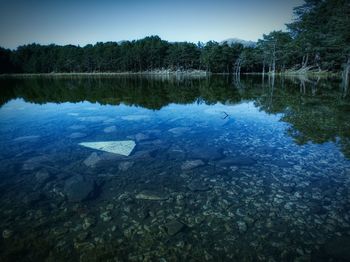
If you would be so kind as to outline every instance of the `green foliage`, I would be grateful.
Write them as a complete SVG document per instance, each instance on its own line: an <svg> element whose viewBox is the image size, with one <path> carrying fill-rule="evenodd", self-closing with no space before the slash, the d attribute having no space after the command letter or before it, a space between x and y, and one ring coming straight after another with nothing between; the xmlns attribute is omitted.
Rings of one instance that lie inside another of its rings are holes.
<svg viewBox="0 0 350 262"><path fill-rule="evenodd" d="M0 48L0 73L9 73L13 72L26 73L75 72L137 72L161 69L181 70L200 69L215 73L260 72L283 72L288 69L303 70L311 69L338 72L342 70L350 57L350 0L304 0L304 4L295 8L295 20L287 26L289 32L275 31L264 35L258 42L256 47L244 47L240 44L219 43L212 41L205 44L200 43L196 44L184 42L171 43L154 36L134 41L98 43L82 47L70 45L65 46L32 44L18 47L14 52Z"/></svg>

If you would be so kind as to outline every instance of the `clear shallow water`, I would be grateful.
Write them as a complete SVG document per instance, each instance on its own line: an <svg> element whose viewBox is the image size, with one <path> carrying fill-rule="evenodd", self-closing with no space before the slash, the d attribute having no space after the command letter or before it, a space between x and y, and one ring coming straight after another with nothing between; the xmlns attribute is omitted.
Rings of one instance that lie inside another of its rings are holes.
<svg viewBox="0 0 350 262"><path fill-rule="evenodd" d="M290 79L263 80L259 78L244 78L239 82L229 78L215 77L207 79L133 78L40 78L16 80L12 79L1 79L0 138L0 193L1 261L233 261L349 261L350 229L350 99L337 81ZM83 142L133 140L137 143L131 155L124 157L83 147L78 144Z"/></svg>

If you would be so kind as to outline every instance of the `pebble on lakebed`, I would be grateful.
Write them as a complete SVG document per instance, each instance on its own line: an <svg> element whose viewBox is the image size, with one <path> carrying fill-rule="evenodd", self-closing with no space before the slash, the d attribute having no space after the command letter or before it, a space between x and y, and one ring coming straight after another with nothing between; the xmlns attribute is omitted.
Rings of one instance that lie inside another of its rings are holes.
<svg viewBox="0 0 350 262"><path fill-rule="evenodd" d="M141 200L150 200L159 201L166 200L170 197L168 195L161 192L158 192L145 190L136 195L135 198Z"/></svg>
<svg viewBox="0 0 350 262"><path fill-rule="evenodd" d="M13 231L9 229L5 229L2 233L2 235L4 239L8 239L8 238L12 237L13 233Z"/></svg>

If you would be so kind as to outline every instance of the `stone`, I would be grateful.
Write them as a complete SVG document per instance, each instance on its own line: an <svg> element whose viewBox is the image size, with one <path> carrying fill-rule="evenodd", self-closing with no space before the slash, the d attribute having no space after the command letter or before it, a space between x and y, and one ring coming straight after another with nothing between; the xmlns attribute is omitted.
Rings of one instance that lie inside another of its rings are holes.
<svg viewBox="0 0 350 262"><path fill-rule="evenodd" d="M185 227L186 226L182 223L176 220L173 220L165 224L165 227L168 235L173 236L177 234L182 231Z"/></svg>
<svg viewBox="0 0 350 262"><path fill-rule="evenodd" d="M103 129L104 133L112 133L117 131L117 130L116 126L110 126Z"/></svg>
<svg viewBox="0 0 350 262"><path fill-rule="evenodd" d="M43 163L47 163L51 161L50 160L47 156L38 156L31 158L25 161L23 165L23 169L26 170L33 170L37 168L42 167Z"/></svg>
<svg viewBox="0 0 350 262"><path fill-rule="evenodd" d="M67 128L74 130L78 130L86 128L86 126L84 125L73 125Z"/></svg>
<svg viewBox="0 0 350 262"><path fill-rule="evenodd" d="M68 137L72 139L75 139L84 137L87 135L84 133L77 132L70 134Z"/></svg>
<svg viewBox="0 0 350 262"><path fill-rule="evenodd" d="M190 160L192 161L187 161L182 164L181 167L182 170L189 170L205 165L205 163L201 160Z"/></svg>
<svg viewBox="0 0 350 262"><path fill-rule="evenodd" d="M121 119L129 121L137 121L149 119L149 116L145 115L126 115L128 116L123 116Z"/></svg>
<svg viewBox="0 0 350 262"><path fill-rule="evenodd" d="M94 167L101 159L97 153L96 152L92 152L94 153L91 153L89 157L85 159L83 163L87 166L90 167Z"/></svg>
<svg viewBox="0 0 350 262"><path fill-rule="evenodd" d="M118 167L119 170L124 172L126 171L134 165L134 162L128 161L124 162L121 162Z"/></svg>
<svg viewBox="0 0 350 262"><path fill-rule="evenodd" d="M106 211L102 213L101 213L100 217L104 222L108 222L108 221L112 220L111 212L110 211Z"/></svg>
<svg viewBox="0 0 350 262"><path fill-rule="evenodd" d="M95 123L105 121L110 118L102 116L88 116L86 117L78 117L78 120L82 121L87 122Z"/></svg>
<svg viewBox="0 0 350 262"><path fill-rule="evenodd" d="M189 129L191 128L183 127L176 127L178 128L173 128L168 130L169 132L174 134L175 135L181 135L191 130Z"/></svg>
<svg viewBox="0 0 350 262"><path fill-rule="evenodd" d="M32 135L30 136L24 136L18 137L14 139L13 140L13 141L18 142L27 142L39 139L41 137L36 135Z"/></svg>
<svg viewBox="0 0 350 262"><path fill-rule="evenodd" d="M133 150L136 145L135 141L129 140L125 140L127 141L111 141L91 142L87 142L79 143L79 145L90 148L111 153L125 156L129 156Z"/></svg>
<svg viewBox="0 0 350 262"><path fill-rule="evenodd" d="M190 190L194 192L199 191L206 191L210 190L210 187L206 184L200 181L196 180L193 181L187 186Z"/></svg>
<svg viewBox="0 0 350 262"><path fill-rule="evenodd" d="M38 183L43 184L49 181L51 177L48 171L44 170L40 170L42 171L38 171L35 175L35 177Z"/></svg>
<svg viewBox="0 0 350 262"><path fill-rule="evenodd" d="M256 160L252 158L248 157L240 156L231 156L233 157L228 157L218 161L217 164L220 166L249 166L254 165L256 164Z"/></svg>
<svg viewBox="0 0 350 262"><path fill-rule="evenodd" d="M9 229L5 229L4 231L3 229L2 235L4 239L8 239L8 238L12 237L13 233L13 231Z"/></svg>
<svg viewBox="0 0 350 262"><path fill-rule="evenodd" d="M145 190L136 195L135 199L145 200L162 201L166 200L170 197L169 196L161 192L158 192Z"/></svg>
<svg viewBox="0 0 350 262"><path fill-rule="evenodd" d="M83 229L85 229L85 230L95 225L95 223L96 223L94 218L92 217L85 217L83 223Z"/></svg>
<svg viewBox="0 0 350 262"><path fill-rule="evenodd" d="M64 190L64 192L70 202L79 202L87 199L93 196L95 192L95 183L92 179L84 178L83 176L79 175L74 175L65 181Z"/></svg>
<svg viewBox="0 0 350 262"><path fill-rule="evenodd" d="M150 138L149 136L142 133L139 133L135 135L135 140L138 142L144 141L150 139Z"/></svg>
<svg viewBox="0 0 350 262"><path fill-rule="evenodd" d="M239 221L237 222L238 228L240 233L245 233L247 230L247 226L245 222L243 221Z"/></svg>
<svg viewBox="0 0 350 262"><path fill-rule="evenodd" d="M189 153L189 155L190 157L195 159L214 160L222 159L223 157L222 150L220 150L213 148L198 148Z"/></svg>

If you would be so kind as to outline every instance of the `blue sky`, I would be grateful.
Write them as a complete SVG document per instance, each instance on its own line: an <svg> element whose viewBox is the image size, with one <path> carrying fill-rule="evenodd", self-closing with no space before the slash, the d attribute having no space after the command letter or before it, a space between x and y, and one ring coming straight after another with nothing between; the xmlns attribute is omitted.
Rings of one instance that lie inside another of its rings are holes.
<svg viewBox="0 0 350 262"><path fill-rule="evenodd" d="M82 46L90 43L139 39L151 35L158 35L165 40L174 41L206 42L210 40L220 41L234 37L254 41L261 37L263 33L267 33L273 30L285 29L285 23L292 21L293 7L302 4L302 0L247 0L243 1L229 0L194 0L180 1L140 0L116 1L70 0L53 1L33 0L0 0L0 46L8 48L15 48L19 45L36 42L42 44L73 44Z"/></svg>

